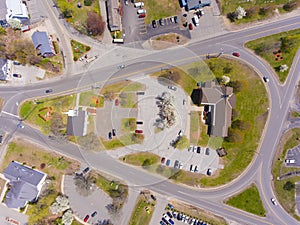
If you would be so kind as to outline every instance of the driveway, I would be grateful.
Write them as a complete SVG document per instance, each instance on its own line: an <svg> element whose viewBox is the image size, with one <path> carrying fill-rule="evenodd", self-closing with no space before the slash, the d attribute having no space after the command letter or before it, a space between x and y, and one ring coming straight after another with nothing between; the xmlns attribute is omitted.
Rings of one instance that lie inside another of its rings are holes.
<svg viewBox="0 0 300 225"><path fill-rule="evenodd" d="M7 218L11 219L12 223L14 221L19 222L20 225L26 225L28 221L28 216L24 214L20 213L14 209L10 209L6 207L2 202L0 205L0 224L3 225L9 225L14 224L9 222L5 219Z"/></svg>

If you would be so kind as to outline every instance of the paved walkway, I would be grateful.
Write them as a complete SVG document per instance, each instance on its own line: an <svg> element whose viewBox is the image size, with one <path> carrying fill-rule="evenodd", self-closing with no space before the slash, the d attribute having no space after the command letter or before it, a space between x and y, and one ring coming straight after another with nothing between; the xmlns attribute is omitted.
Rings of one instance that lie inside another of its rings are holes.
<svg viewBox="0 0 300 225"><path fill-rule="evenodd" d="M167 206L168 200L163 196L154 195L157 197L157 200L154 211L152 215L152 217L149 225L159 225L162 217L162 215L164 212L165 207Z"/></svg>

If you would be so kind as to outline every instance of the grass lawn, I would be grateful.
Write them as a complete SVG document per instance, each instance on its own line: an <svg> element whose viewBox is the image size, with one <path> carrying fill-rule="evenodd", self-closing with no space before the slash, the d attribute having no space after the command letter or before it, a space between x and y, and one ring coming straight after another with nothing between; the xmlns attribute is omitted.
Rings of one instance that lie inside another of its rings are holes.
<svg viewBox="0 0 300 225"><path fill-rule="evenodd" d="M50 131L51 119L46 121L43 120L39 115L45 116L48 110L44 107L52 107L53 113L56 112L62 115L64 125L65 124L67 123L67 115L61 113L63 112L67 112L67 111L75 106L76 95L68 95L70 96L66 96L50 98L40 99L35 102L31 100L23 103L21 106L20 111L20 117L25 120L25 121L37 126L40 127L43 132L48 134Z"/></svg>
<svg viewBox="0 0 300 225"><path fill-rule="evenodd" d="M87 46L77 41L73 40L71 40L71 44L73 56L73 60L76 61L81 57L87 52L91 49L90 46Z"/></svg>
<svg viewBox="0 0 300 225"><path fill-rule="evenodd" d="M55 199L60 192L61 178L62 175L68 173L72 173L78 170L80 165L75 161L59 155L55 153L44 150L35 145L28 143L23 140L16 140L9 144L5 157L1 166L1 172L7 167L9 163L13 160L23 163L30 167L34 167L39 170L48 174L48 179L52 181L48 185L46 192L42 192L38 202L33 204L30 204L26 213L29 217L29 224L35 224L39 222L41 223L42 219L52 216L49 210L49 206L55 201Z"/></svg>
<svg viewBox="0 0 300 225"><path fill-rule="evenodd" d="M294 118L299 118L300 117L300 113L296 111L292 111L290 114L291 117Z"/></svg>
<svg viewBox="0 0 300 225"><path fill-rule="evenodd" d="M178 1L176 0L165 0L161 1L149 0L144 0L143 2L145 3L145 7L147 11L147 15L145 19L145 22L149 24L150 24L152 20L156 20L158 19L176 15L181 12L180 6Z"/></svg>
<svg viewBox="0 0 300 225"><path fill-rule="evenodd" d="M241 120L247 129L241 128L232 129L232 132L238 132L240 139L223 141L219 138L209 139L206 133L207 126L200 123L200 127L201 131L198 144L204 146L208 145L216 147L221 146L225 148L229 154L222 158L224 163L224 169L219 171L217 175L209 177L199 175L192 181L188 179L184 172L180 172L176 179L179 183L182 177L183 181L187 182L191 185L212 186L216 186L224 184L232 180L237 176L248 166L252 159L258 146L267 117L268 100L265 88L261 80L253 70L244 64L230 59L222 58L205 60L205 63L201 62L183 66L181 68L169 69L165 71L160 71L152 75L154 76L163 77L173 81L180 85L188 95L190 95L197 82L212 79L212 73L216 78L221 78L224 74L230 78L236 97L236 105L233 111L233 121Z"/></svg>
<svg viewBox="0 0 300 225"><path fill-rule="evenodd" d="M123 108L137 108L138 101L138 97L136 93L134 92L123 92L119 95L120 101L120 106Z"/></svg>
<svg viewBox="0 0 300 225"><path fill-rule="evenodd" d="M160 156L157 155L150 152L139 152L141 153L137 153L129 154L125 156L120 158L121 161L137 166L142 166L146 164L153 165L158 164L160 160ZM146 161L147 159L147 163Z"/></svg>
<svg viewBox="0 0 300 225"><path fill-rule="evenodd" d="M270 1L259 0L255 1L249 1L229 0L220 0L219 3L221 12L225 17L228 13L236 11L237 7L240 6L244 8L247 12L248 16L247 16L240 20L236 20L235 22L238 23L242 23L255 21L265 19L271 16L277 7L281 14L287 11L283 9L283 5L288 3L290 1L282 0L278 0L270 2ZM299 0L291 1L292 2L298 2L299 5ZM262 11L261 8L265 8Z"/></svg>
<svg viewBox="0 0 300 225"><path fill-rule="evenodd" d="M295 187L290 190L284 190L283 188L285 183L289 181L293 183L300 182L300 177L296 176L288 178L281 180L277 180L276 178L288 172L294 171L298 171L298 168L286 167L284 161L288 150L300 144L299 136L300 136L300 128L296 128L289 131L283 135L279 143L278 147L277 154L274 158L272 173L274 180L274 185L277 199L285 210L286 211L295 218L300 221L300 217L295 213L295 209L296 205L295 200Z"/></svg>
<svg viewBox="0 0 300 225"><path fill-rule="evenodd" d="M280 81L283 82L285 81L287 76L290 69L296 53L300 46L300 29L290 31L281 33L265 37L255 40L246 43L246 47L250 48L252 50L258 55L266 60L276 72ZM285 72L280 72L280 66L285 64L288 66L288 70L284 71ZM278 53L279 49L282 52Z"/></svg>
<svg viewBox="0 0 300 225"><path fill-rule="evenodd" d="M139 195L134 209L129 222L128 224L131 225L147 225L150 223L152 215L154 210L155 204L153 203L148 203L147 200L144 195Z"/></svg>
<svg viewBox="0 0 300 225"><path fill-rule="evenodd" d="M265 216L266 211L265 210L258 191L256 186L253 183L251 186L239 194L233 197L229 198L226 202L226 204L240 209L259 216Z"/></svg>
<svg viewBox="0 0 300 225"><path fill-rule="evenodd" d="M71 12L72 17L71 18L67 18L66 20L79 31L86 34L87 33L86 28L87 14L89 11L93 11L97 13L98 14L100 14L100 10L99 1L94 0L91 6L85 6L83 2L84 1L81 1L82 7L80 8L77 7L77 1L72 0L72 1L61 0L57 0L57 6L61 9L62 13L66 9L70 10Z"/></svg>
<svg viewBox="0 0 300 225"><path fill-rule="evenodd" d="M80 96L79 105L84 106L97 107L95 108L103 107L104 105L104 97L96 94L95 95L94 91L86 91L88 92L84 92L80 93Z"/></svg>
<svg viewBox="0 0 300 225"><path fill-rule="evenodd" d="M190 144L197 145L200 135L200 128L199 123L200 125L200 120L201 112L195 111L191 111L190 114Z"/></svg>
<svg viewBox="0 0 300 225"><path fill-rule="evenodd" d="M3 100L4 99L0 98L0 111L2 111L3 104Z"/></svg>
<svg viewBox="0 0 300 225"><path fill-rule="evenodd" d="M104 95L105 94L110 92L113 93L130 92L141 91L145 90L146 86L138 82L134 82L129 80L124 80L122 81L106 85L101 89L100 94Z"/></svg>
<svg viewBox="0 0 300 225"><path fill-rule="evenodd" d="M180 212L181 212L187 215L191 218L196 218L205 222L208 224L219 225L225 225L227 224L225 220L223 218L213 214L211 212L198 208L194 206L189 205L183 202L176 200L177 201L174 200L170 202L174 207L175 211Z"/></svg>

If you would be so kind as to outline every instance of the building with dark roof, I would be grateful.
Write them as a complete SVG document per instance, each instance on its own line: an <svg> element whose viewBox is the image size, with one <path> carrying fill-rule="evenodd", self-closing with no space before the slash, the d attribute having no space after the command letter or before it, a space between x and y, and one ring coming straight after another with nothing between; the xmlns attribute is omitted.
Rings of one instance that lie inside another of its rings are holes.
<svg viewBox="0 0 300 225"><path fill-rule="evenodd" d="M51 38L49 37L48 36L46 32L41 32L37 31L33 33L32 38L33 43L36 50L39 50L39 53L44 57L49 57L55 55L54 47L53 47Z"/></svg>
<svg viewBox="0 0 300 225"><path fill-rule="evenodd" d="M22 208L28 203L26 202L31 202L37 199L40 192L43 184L47 176L47 174L41 172L36 170L34 170L15 161L12 161L4 171L3 173L5 178L9 180L10 189L6 196L5 204L10 208Z"/></svg>
<svg viewBox="0 0 300 225"><path fill-rule="evenodd" d="M198 89L194 89L191 96L193 103L199 106L201 105L205 105L207 116L206 122L208 125L208 134L211 136L217 136L226 137L228 134L228 129L231 125L232 109L235 105L236 99L233 93L233 87L220 86L215 83L215 81L209 81L211 82L206 82L202 84Z"/></svg>
<svg viewBox="0 0 300 225"><path fill-rule="evenodd" d="M108 0L106 1L107 9L108 23L110 31L120 31L121 29L121 18L119 10L119 1L117 0Z"/></svg>
<svg viewBox="0 0 300 225"><path fill-rule="evenodd" d="M83 110L71 110L68 112L67 127L67 135L76 136L85 136L87 133L87 119L88 119L87 115L87 111Z"/></svg>

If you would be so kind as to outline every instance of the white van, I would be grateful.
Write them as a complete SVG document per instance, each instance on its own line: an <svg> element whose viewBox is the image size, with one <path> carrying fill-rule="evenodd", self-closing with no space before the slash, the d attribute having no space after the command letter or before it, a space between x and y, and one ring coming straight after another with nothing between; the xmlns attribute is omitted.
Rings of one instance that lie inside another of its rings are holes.
<svg viewBox="0 0 300 225"><path fill-rule="evenodd" d="M137 9L137 14L146 14L146 10L144 9L139 9L138 11Z"/></svg>
<svg viewBox="0 0 300 225"><path fill-rule="evenodd" d="M197 26L199 25L199 19L197 15L194 15L193 20L193 21L196 27Z"/></svg>
<svg viewBox="0 0 300 225"><path fill-rule="evenodd" d="M136 2L135 4L134 2L134 7L138 8L142 8L144 5L144 3L142 2Z"/></svg>

